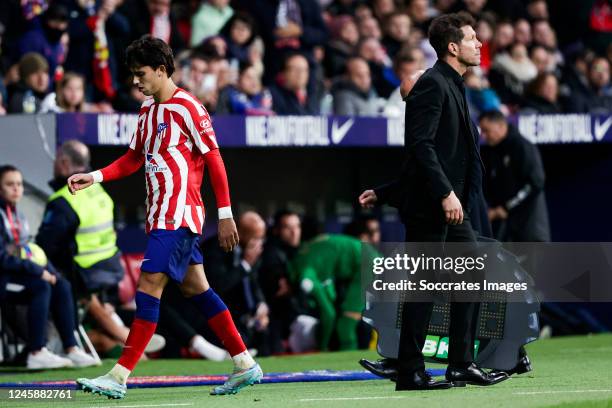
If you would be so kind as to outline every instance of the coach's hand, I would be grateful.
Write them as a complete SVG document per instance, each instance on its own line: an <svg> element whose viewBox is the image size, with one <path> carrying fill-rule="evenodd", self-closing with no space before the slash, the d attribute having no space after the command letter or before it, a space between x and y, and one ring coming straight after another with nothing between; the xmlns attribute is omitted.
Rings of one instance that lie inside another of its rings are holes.
<svg viewBox="0 0 612 408"><path fill-rule="evenodd" d="M445 216L446 222L451 225L462 224L464 215L461 203L453 191L452 190L447 197L442 200L442 205Z"/></svg>
<svg viewBox="0 0 612 408"><path fill-rule="evenodd" d="M232 251L234 247L238 244L239 240L237 229L233 218L220 219L218 227L218 232L219 242L222 249L226 252Z"/></svg>
<svg viewBox="0 0 612 408"><path fill-rule="evenodd" d="M366 190L360 195L358 199L359 203L362 207L363 208L373 208L375 204L376 204L378 199L374 190Z"/></svg>
<svg viewBox="0 0 612 408"><path fill-rule="evenodd" d="M67 182L69 190L73 196L78 191L86 188L92 185L94 182L93 176L89 174L83 173L79 173L69 177Z"/></svg>

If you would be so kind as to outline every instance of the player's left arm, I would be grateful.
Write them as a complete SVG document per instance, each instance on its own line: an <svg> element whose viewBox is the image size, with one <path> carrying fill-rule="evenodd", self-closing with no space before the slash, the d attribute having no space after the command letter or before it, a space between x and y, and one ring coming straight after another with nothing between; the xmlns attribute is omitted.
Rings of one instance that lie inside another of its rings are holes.
<svg viewBox="0 0 612 408"><path fill-rule="evenodd" d="M218 232L219 242L222 248L227 252L231 251L238 243L238 235L236 226L231 209L231 205L227 175L223 160L220 154L215 134L210 117L203 106L192 103L188 103L188 109L191 117L187 120L187 127L189 128L191 136L195 145L204 156L205 165L208 169L212 187L217 203L219 222Z"/></svg>

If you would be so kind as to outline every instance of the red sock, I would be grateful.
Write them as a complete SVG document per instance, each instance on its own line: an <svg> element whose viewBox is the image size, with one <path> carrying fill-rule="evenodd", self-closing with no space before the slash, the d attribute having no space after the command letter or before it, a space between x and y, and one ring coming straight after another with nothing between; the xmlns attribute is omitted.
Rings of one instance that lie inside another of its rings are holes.
<svg viewBox="0 0 612 408"><path fill-rule="evenodd" d="M222 343L224 347L229 353L231 357L246 351L246 347L238 331L237 330L232 318L230 312L226 309L208 320L208 324L209 326Z"/></svg>
<svg viewBox="0 0 612 408"><path fill-rule="evenodd" d="M130 328L130 331L125 346L117 363L131 371L133 370L143 353L148 343L156 330L157 323L135 318Z"/></svg>

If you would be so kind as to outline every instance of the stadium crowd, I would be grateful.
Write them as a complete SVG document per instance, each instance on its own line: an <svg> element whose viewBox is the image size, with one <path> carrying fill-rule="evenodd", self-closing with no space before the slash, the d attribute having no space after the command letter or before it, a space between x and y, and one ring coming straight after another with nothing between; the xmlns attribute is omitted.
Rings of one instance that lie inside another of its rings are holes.
<svg viewBox="0 0 612 408"><path fill-rule="evenodd" d="M610 68L612 56L612 9L608 0L588 0L562 8L576 26L569 29L575 36L565 35L563 45L557 37L565 27L552 25L550 3L543 0L273 0L6 0L0 4L0 112L19 113L88 111L99 112L136 112L144 97L132 83L121 53L131 41L147 33L166 40L175 52L177 70L173 79L201 100L212 114L284 115L325 114L401 117L404 108L398 88L401 81L415 72L430 67L437 58L427 39L428 24L437 14L464 10L476 17L478 38L483 44L481 65L465 78L472 114L498 109L506 113L525 111L545 113L609 111L612 107Z"/></svg>

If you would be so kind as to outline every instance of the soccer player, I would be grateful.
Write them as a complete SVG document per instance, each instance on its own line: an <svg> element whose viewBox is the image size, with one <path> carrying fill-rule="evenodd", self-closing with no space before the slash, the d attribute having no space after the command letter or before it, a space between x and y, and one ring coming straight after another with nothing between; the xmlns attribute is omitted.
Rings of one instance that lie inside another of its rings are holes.
<svg viewBox="0 0 612 408"><path fill-rule="evenodd" d="M126 154L105 168L86 174L75 174L68 179L69 188L73 194L96 183L115 180L132 174L144 164L147 194L147 212L146 231L149 237L141 269L136 298L137 311L125 346L117 364L105 375L93 379L77 378L79 388L113 398L124 398L126 391L126 382L154 332L158 321L160 298L166 284L171 280L176 281L184 296L190 298L207 319L209 326L230 354L234 363L234 370L225 383L211 390L212 395L234 394L244 387L259 382L263 376L262 370L249 354L225 304L209 285L204 272L202 254L199 245L204 219L204 207L200 192L204 169L207 166L216 199L219 218L218 234L221 247L230 252L238 243L237 229L232 215L227 177L208 113L198 100L186 91L176 86L170 78L174 70L174 59L171 48L162 40L147 36L133 42L126 50L127 64L133 75L133 82L147 97L140 109L137 128Z"/></svg>

